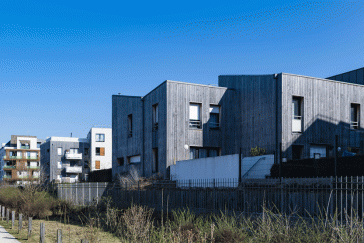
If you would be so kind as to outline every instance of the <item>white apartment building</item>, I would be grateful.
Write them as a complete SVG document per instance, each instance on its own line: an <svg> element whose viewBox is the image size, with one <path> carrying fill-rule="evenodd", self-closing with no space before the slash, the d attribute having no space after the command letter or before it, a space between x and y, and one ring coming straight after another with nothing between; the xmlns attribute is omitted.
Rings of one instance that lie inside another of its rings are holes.
<svg viewBox="0 0 364 243"><path fill-rule="evenodd" d="M91 128L87 136L87 138L90 144L90 161L89 163L90 171L103 170L112 168L112 128Z"/></svg>

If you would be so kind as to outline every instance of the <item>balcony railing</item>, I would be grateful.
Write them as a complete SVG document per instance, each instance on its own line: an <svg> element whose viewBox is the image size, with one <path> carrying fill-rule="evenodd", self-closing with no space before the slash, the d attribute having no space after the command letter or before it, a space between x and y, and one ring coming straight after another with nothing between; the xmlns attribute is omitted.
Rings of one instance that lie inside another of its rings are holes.
<svg viewBox="0 0 364 243"><path fill-rule="evenodd" d="M220 127L220 123L216 122L209 122L209 128L213 130L218 130Z"/></svg>
<svg viewBox="0 0 364 243"><path fill-rule="evenodd" d="M34 156L36 157L32 156L27 156L26 159L32 160L36 160L40 158L36 156Z"/></svg>
<svg viewBox="0 0 364 243"><path fill-rule="evenodd" d="M3 179L11 179L13 177L10 175L5 175L4 174Z"/></svg>
<svg viewBox="0 0 364 243"><path fill-rule="evenodd" d="M17 177L21 179L28 178L29 178L29 175L18 175Z"/></svg>
<svg viewBox="0 0 364 243"><path fill-rule="evenodd" d="M39 170L40 168L40 166L27 166L28 169L32 169Z"/></svg>
<svg viewBox="0 0 364 243"><path fill-rule="evenodd" d="M38 179L39 177L39 175L33 175L32 178Z"/></svg>
<svg viewBox="0 0 364 243"><path fill-rule="evenodd" d="M15 166L3 166L3 169L15 169L17 167Z"/></svg>
<svg viewBox="0 0 364 243"><path fill-rule="evenodd" d="M20 146L21 149L30 149L30 146Z"/></svg>
<svg viewBox="0 0 364 243"><path fill-rule="evenodd" d="M82 160L82 153L66 153L65 156L66 159L71 160Z"/></svg>
<svg viewBox="0 0 364 243"><path fill-rule="evenodd" d="M195 128L200 129L201 127L201 121L199 120L190 120L189 123L189 127L191 128Z"/></svg>
<svg viewBox="0 0 364 243"><path fill-rule="evenodd" d="M73 166L71 167L65 167L65 172L68 173L74 173L79 174L77 173L82 173L82 166Z"/></svg>
<svg viewBox="0 0 364 243"><path fill-rule="evenodd" d="M5 156L2 158L7 159L21 159L24 157L20 156Z"/></svg>
<svg viewBox="0 0 364 243"><path fill-rule="evenodd" d="M357 130L359 127L359 122L357 122L351 121L350 126L351 129L353 129Z"/></svg>

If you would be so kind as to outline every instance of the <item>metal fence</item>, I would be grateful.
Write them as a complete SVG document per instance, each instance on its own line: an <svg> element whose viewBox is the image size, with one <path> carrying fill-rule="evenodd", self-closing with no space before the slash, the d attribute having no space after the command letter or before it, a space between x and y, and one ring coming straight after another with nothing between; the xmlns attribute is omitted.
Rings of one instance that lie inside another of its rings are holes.
<svg viewBox="0 0 364 243"><path fill-rule="evenodd" d="M187 207L197 213L221 212L220 210L234 211L238 213L262 213L264 207L276 213L290 214L294 213L303 217L314 217L325 216L325 211L330 219L337 211L340 222L346 221L345 215L362 217L364 212L364 176L359 177L299 178L264 179L246 179L239 184L237 179L196 180L160 182L138 183L125 184L122 186L111 183L90 183L58 184L56 189L58 197L80 205L98 204L102 196L111 196L115 205L124 209L132 204L146 205L157 210L169 211L176 208Z"/></svg>

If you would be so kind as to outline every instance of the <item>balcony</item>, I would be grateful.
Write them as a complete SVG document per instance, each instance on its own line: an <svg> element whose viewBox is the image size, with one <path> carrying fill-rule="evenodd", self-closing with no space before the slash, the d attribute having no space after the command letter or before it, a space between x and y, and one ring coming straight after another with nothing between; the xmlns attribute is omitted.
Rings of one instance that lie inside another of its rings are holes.
<svg viewBox="0 0 364 243"><path fill-rule="evenodd" d="M11 179L13 177L10 175L5 175L4 174L3 179Z"/></svg>
<svg viewBox="0 0 364 243"><path fill-rule="evenodd" d="M41 169L40 168L40 166L27 166L28 169L37 170Z"/></svg>
<svg viewBox="0 0 364 243"><path fill-rule="evenodd" d="M201 129L201 121L199 120L194 120L190 119L189 122L189 126L190 128Z"/></svg>
<svg viewBox="0 0 364 243"><path fill-rule="evenodd" d="M2 158L8 160L13 159L21 159L24 157L20 156L5 156Z"/></svg>
<svg viewBox="0 0 364 243"><path fill-rule="evenodd" d="M16 169L16 166L3 166L3 169L6 170L12 169Z"/></svg>
<svg viewBox="0 0 364 243"><path fill-rule="evenodd" d="M75 174L82 173L82 166L75 166L71 167L65 167L65 172L67 173L71 173Z"/></svg>
<svg viewBox="0 0 364 243"><path fill-rule="evenodd" d="M29 178L29 175L18 175L17 178L22 179Z"/></svg>
<svg viewBox="0 0 364 243"><path fill-rule="evenodd" d="M32 178L37 179L39 179L39 175L33 175Z"/></svg>
<svg viewBox="0 0 364 243"><path fill-rule="evenodd" d="M20 146L21 149L30 149L30 146Z"/></svg>
<svg viewBox="0 0 364 243"><path fill-rule="evenodd" d="M37 157L27 156L26 159L29 160L37 160L40 158L36 156Z"/></svg>
<svg viewBox="0 0 364 243"><path fill-rule="evenodd" d="M65 156L66 159L69 160L82 160L82 153L66 153Z"/></svg>

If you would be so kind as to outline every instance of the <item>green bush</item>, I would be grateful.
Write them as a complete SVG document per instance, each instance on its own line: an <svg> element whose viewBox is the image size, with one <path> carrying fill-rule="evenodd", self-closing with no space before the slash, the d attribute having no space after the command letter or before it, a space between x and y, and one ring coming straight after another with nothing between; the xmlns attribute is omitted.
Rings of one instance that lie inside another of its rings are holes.
<svg viewBox="0 0 364 243"><path fill-rule="evenodd" d="M255 148L251 148L250 151L251 156L258 156L263 155L267 152L266 151L264 148L260 148L256 146Z"/></svg>

